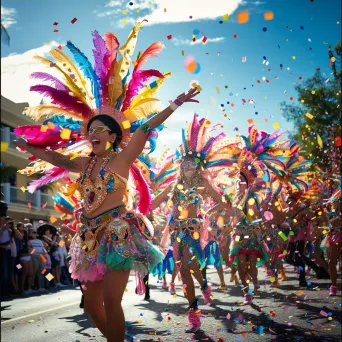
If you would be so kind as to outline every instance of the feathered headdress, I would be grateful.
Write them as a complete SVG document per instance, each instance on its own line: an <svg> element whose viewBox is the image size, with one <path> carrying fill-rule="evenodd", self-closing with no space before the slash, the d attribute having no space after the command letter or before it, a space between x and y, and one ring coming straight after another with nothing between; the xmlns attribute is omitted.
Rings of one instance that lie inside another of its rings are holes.
<svg viewBox="0 0 342 342"><path fill-rule="evenodd" d="M213 137L210 133L217 128L220 124L210 127L211 122L205 118L198 119L197 114L194 114L193 120L188 125L187 130L182 129L182 143L176 153L175 160L183 160L186 158L192 158L194 162L201 165L205 169L220 167L227 167L232 166L234 162L236 162L238 156L233 152L237 145L237 143L230 143L229 140L223 132Z"/></svg>
<svg viewBox="0 0 342 342"><path fill-rule="evenodd" d="M111 33L106 33L102 38L97 31L92 32L94 47L93 51L94 59L94 66L90 63L88 59L72 42L68 41L66 46L72 54L76 64L63 52L58 49L51 50L50 54L54 61L38 56L34 57L43 63L46 67L51 68L60 75L61 79L44 72L34 72L31 77L50 83L50 85L39 84L31 87L30 91L35 91L51 99L51 103L25 108L24 114L43 124L33 126L25 126L16 128L14 133L20 136L28 138L28 142L32 145L51 149L74 158L78 155L88 155L91 149L85 137L87 122L98 114L108 114L118 122L122 130L123 135L119 148L125 147L134 131L146 120L160 111L159 100L152 97L171 73L163 74L154 69L142 70L142 67L150 57L155 56L164 48L163 44L158 42L154 43L138 56L137 60L131 63L130 57L134 52L142 23L138 23L131 32L125 44L120 49L117 37ZM37 172L52 172L43 179L39 180L31 187L30 191L34 191L40 186L65 176L65 170L51 167L48 163L37 161L32 158L33 164L21 172L30 175ZM155 147L156 132L162 128L150 132L151 142L151 153ZM148 85L144 85L152 77L158 78ZM130 80L128 78L130 74L129 69L132 64L134 66ZM117 60L118 51L123 58Z"/></svg>

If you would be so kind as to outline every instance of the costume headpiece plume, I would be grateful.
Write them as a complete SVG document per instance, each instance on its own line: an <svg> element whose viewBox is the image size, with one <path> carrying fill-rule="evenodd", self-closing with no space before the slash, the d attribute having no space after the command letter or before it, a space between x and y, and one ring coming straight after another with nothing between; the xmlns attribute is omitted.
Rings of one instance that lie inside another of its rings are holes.
<svg viewBox="0 0 342 342"><path fill-rule="evenodd" d="M51 99L51 104L42 104L38 106L25 108L24 113L40 123L44 117L43 123L35 126L25 126L16 128L14 134L28 138L28 142L32 145L51 149L63 154L69 155L73 158L78 155L89 155L90 147L85 137L87 122L98 114L106 114L114 118L119 124L123 134L119 148L125 147L133 132L146 120L160 111L159 100L152 98L170 72L163 74L154 69L142 70L142 67L151 56L156 56L165 46L158 42L151 44L132 64L130 58L133 54L136 46L138 34L143 24L139 22L132 30L125 44L120 49L117 37L111 33L106 33L102 38L97 31L92 32L94 47L93 51L94 59L93 67L87 57L72 43L68 41L66 46L74 58L76 66L65 53L58 49L49 51L55 62L39 56L34 57L60 74L61 80L45 72L36 72L32 74L33 78L47 81L50 85L36 85L31 87L30 91L35 91ZM60 178L65 175L65 170L51 167L48 163L37 161L21 172L29 175L39 172L52 172L54 176L48 175L32 184L30 191L34 191L38 187ZM160 127L150 132L151 142L151 153L155 147L155 136ZM130 64L134 65L130 81L128 81ZM155 76L157 79L144 87L145 82ZM118 51L121 55L122 59L117 59Z"/></svg>

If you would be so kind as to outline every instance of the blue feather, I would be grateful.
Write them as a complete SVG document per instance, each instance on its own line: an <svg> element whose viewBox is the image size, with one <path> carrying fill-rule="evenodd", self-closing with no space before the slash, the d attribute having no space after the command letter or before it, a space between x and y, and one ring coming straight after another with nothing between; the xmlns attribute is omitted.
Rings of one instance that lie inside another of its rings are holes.
<svg viewBox="0 0 342 342"><path fill-rule="evenodd" d="M59 193L55 194L57 195L52 196L52 198L56 204L57 204L64 207L68 210L70 211L74 211L74 207Z"/></svg>
<svg viewBox="0 0 342 342"><path fill-rule="evenodd" d="M157 183L158 182L165 178L167 176L173 173L176 173L176 168L172 169L171 169L164 172L160 175L159 175L154 179L152 180Z"/></svg>
<svg viewBox="0 0 342 342"><path fill-rule="evenodd" d="M182 141L184 149L185 154L186 153L188 152L187 148L186 139L186 135L185 130L186 129L182 128Z"/></svg>
<svg viewBox="0 0 342 342"><path fill-rule="evenodd" d="M92 87L93 95L95 99L97 109L98 107L99 109L101 105L100 90L100 86L99 79L94 70L91 64L85 55L78 49L74 46L72 42L68 41L66 45L73 55L74 58L80 68L83 72L86 78L88 78L91 82Z"/></svg>
<svg viewBox="0 0 342 342"><path fill-rule="evenodd" d="M64 116L58 116L56 115L48 119L43 122L43 125L47 125L49 121L50 122L52 123L56 126L59 126L65 128L67 128L73 131L80 131L82 122L79 120L75 120L71 118L67 118Z"/></svg>
<svg viewBox="0 0 342 342"><path fill-rule="evenodd" d="M250 143L248 138L244 136L242 136L240 137L244 140L247 150L250 150Z"/></svg>
<svg viewBox="0 0 342 342"><path fill-rule="evenodd" d="M208 162L205 164L203 164L203 165L205 169L216 166L231 166L232 164L233 163L229 160L228 160L223 159L219 160Z"/></svg>

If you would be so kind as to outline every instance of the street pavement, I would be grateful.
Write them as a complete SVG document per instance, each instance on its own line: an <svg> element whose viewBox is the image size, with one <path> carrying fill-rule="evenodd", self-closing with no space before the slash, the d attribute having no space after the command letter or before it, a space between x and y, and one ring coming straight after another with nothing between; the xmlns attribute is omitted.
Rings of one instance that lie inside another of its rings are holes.
<svg viewBox="0 0 342 342"><path fill-rule="evenodd" d="M123 305L127 323L127 341L142 341L217 341L221 342L230 341L242 342L253 341L341 341L341 295L332 298L328 296L329 279L317 281L313 275L306 278L312 282L312 289L299 289L297 276L292 267L287 267L288 280L281 283L281 289L273 289L264 271L259 269L260 295L254 299L252 305L243 305L242 288L230 282L227 291L217 291L219 280L216 272L213 268L207 271L208 280L212 283L215 300L213 306L205 306L198 285L196 291L199 297L203 323L201 331L195 334L188 334L184 332L187 322L187 302L183 295L180 282L177 283L177 295L173 296L161 288L161 282L154 278L150 279L151 289L151 299L147 301L142 297L135 294L135 277L131 276L123 299ZM79 288L70 287L43 294L39 294L25 298L17 298L1 303L1 342L51 342L106 341L79 306L81 295ZM231 276L225 273L226 282Z"/></svg>

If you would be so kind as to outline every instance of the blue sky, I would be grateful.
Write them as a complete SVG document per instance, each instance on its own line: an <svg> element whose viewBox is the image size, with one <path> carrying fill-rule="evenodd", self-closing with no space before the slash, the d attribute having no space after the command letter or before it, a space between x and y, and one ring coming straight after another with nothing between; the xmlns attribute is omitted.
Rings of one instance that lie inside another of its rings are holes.
<svg viewBox="0 0 342 342"><path fill-rule="evenodd" d="M29 101L32 106L38 98L29 98L28 89L30 85L28 75L34 71L43 71L43 67L32 62L32 55L48 53L50 47L70 40L92 60L92 46L91 31L96 29L101 35L110 30L117 34L121 43L127 38L133 23L139 18L148 18L149 22L140 33L136 53L143 50L155 41L163 41L166 47L157 59L151 59L146 66L156 68L163 72L170 71L174 75L166 81L158 94L164 106L181 92L188 89L192 80L198 80L203 90L199 98L200 104L187 104L180 110L176 112L167 124L168 128L161 135L157 155L168 145L173 149L180 143L180 129L194 112L207 117L214 123L223 123L226 134L235 137L234 127L242 134L247 134L247 120L252 118L259 128L271 132L276 121L282 129L292 128L281 116L280 101L290 101L292 95L296 101L295 85L313 74L318 65L329 75L327 44L335 45L341 35L341 0L335 0L280 0L252 1L232 0L226 1L160 0L159 11L156 0L132 0L133 6L128 1L110 0L61 0L57 2L50 0L2 0L2 22L7 25L11 40L10 47L2 46L1 52L2 62L1 71L3 80L1 94L16 102ZM190 55L202 66L200 72L196 75L186 72L183 61ZM190 44L195 29L210 40L207 44ZM237 13L243 10L249 11L249 21L244 25L237 22ZM267 10L274 13L274 20L264 21L264 15ZM227 12L229 16L228 21L219 22ZM226 110L227 118L222 114L221 103ZM76 16L76 24L69 22ZM263 64L264 55L269 64ZM56 33L52 32L55 28L60 30ZM58 26L53 26L53 22L58 22ZM248 60L242 62L244 55ZM173 35L169 41L167 35ZM263 77L270 82L263 81Z"/></svg>

